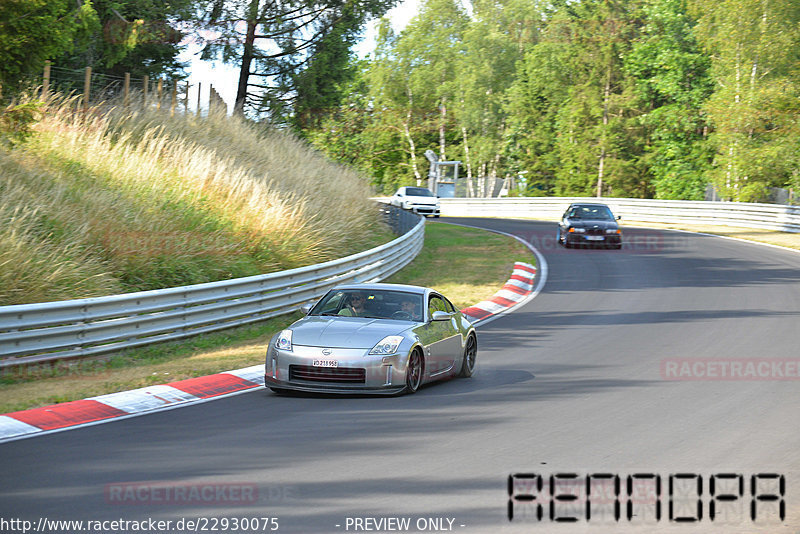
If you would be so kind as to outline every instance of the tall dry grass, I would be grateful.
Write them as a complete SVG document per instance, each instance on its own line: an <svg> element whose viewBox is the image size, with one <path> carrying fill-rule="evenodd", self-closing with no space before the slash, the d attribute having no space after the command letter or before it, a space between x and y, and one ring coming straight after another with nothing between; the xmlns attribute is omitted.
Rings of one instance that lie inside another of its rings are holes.
<svg viewBox="0 0 800 534"><path fill-rule="evenodd" d="M367 181L350 170L329 161L292 136L222 114L202 118L149 110L126 113L121 107L76 114L73 100L55 99L47 103L42 120L35 125L34 134L23 143L0 148L0 305L90 296L203 282L262 273L314 263L356 252L374 243L376 233L385 232L370 201Z"/></svg>

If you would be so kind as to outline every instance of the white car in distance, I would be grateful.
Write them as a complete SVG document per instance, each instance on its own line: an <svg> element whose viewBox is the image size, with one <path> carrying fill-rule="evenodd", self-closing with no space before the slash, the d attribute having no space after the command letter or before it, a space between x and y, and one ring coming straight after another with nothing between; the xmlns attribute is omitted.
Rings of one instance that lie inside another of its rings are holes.
<svg viewBox="0 0 800 534"><path fill-rule="evenodd" d="M437 219L440 215L440 205L439 198L432 193L429 189L422 187L405 186L398 189L396 193L390 198L390 205L401 207L403 209L411 210L425 216L431 215Z"/></svg>

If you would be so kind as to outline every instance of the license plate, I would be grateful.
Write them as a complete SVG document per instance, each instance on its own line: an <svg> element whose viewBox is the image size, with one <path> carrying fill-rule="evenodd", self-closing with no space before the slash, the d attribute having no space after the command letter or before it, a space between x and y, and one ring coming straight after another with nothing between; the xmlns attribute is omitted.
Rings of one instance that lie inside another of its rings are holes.
<svg viewBox="0 0 800 534"><path fill-rule="evenodd" d="M325 367L334 368L338 367L338 361L336 360L313 360L312 365L316 367Z"/></svg>
<svg viewBox="0 0 800 534"><path fill-rule="evenodd" d="M604 236L586 236L585 239L588 240L595 241L599 241L604 240Z"/></svg>

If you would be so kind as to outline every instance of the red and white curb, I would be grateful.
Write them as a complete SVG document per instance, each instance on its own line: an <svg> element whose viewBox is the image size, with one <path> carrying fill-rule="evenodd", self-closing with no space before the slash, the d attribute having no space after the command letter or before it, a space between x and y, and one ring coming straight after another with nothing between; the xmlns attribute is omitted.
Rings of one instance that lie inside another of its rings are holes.
<svg viewBox="0 0 800 534"><path fill-rule="evenodd" d="M59 431L78 426L97 424L111 420L171 409L188 404L192 404L241 393L264 385L264 364L246 368L159 385L155 385L142 388L0 415L0 443ZM533 291L536 267L527 263L517 262L510 279L492 298L462 310L472 323L480 322L504 312L528 299Z"/></svg>
<svg viewBox="0 0 800 534"><path fill-rule="evenodd" d="M137 389L0 415L0 443L40 434L54 432L77 426L84 426L145 413L171 409L182 405L191 404L240 393L264 385L264 364L246 368L160 385L155 385Z"/></svg>
<svg viewBox="0 0 800 534"><path fill-rule="evenodd" d="M528 263L516 262L511 277L501 289L490 299L461 310L473 323L483 320L508 310L524 301L534 291L534 281L536 274L536 267Z"/></svg>

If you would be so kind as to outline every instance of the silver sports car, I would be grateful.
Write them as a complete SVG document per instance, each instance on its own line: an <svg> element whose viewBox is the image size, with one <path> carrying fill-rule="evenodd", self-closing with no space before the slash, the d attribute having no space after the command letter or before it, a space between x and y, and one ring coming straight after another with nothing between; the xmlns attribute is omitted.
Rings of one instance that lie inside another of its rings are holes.
<svg viewBox="0 0 800 534"><path fill-rule="evenodd" d="M272 338L267 349L265 367L265 385L278 393L288 390L315 392L395 394L403 392L414 393L423 384L451 376L470 377L474 371L477 352L477 335L473 326L444 296L431 289L417 286L388 284L354 284L335 287L314 305L305 307L306 316Z"/></svg>

